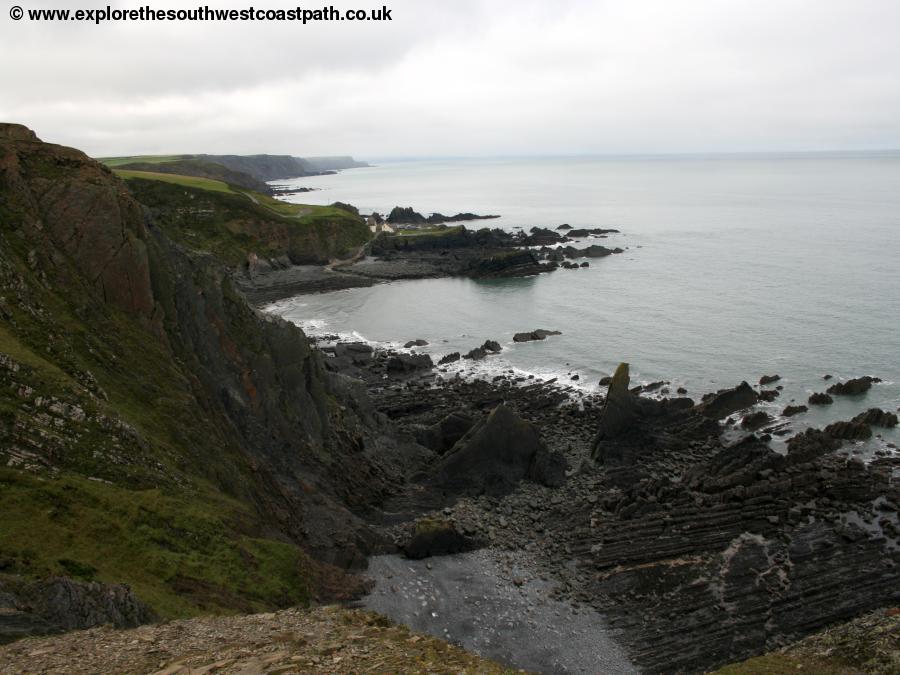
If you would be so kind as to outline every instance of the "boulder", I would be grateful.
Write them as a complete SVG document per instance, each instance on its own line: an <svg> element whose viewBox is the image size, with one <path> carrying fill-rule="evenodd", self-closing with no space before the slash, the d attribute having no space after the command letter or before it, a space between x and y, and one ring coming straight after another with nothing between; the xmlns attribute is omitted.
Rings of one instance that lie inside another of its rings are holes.
<svg viewBox="0 0 900 675"><path fill-rule="evenodd" d="M720 420L740 410L750 407L758 402L758 395L745 380L735 388L721 390L705 398L703 402L698 406L698 410L705 416L712 419Z"/></svg>
<svg viewBox="0 0 900 675"><path fill-rule="evenodd" d="M742 419L741 426L747 430L756 430L768 424L772 419L770 415L764 411L757 411L746 415Z"/></svg>
<svg viewBox="0 0 900 675"><path fill-rule="evenodd" d="M423 427L414 433L418 443L442 455L450 450L474 425L474 420L469 416L459 412L452 412L437 423L427 427Z"/></svg>
<svg viewBox="0 0 900 675"><path fill-rule="evenodd" d="M771 402L780 396L780 392L775 389L769 389L767 390L761 390L758 395L760 401Z"/></svg>
<svg viewBox="0 0 900 675"><path fill-rule="evenodd" d="M516 333L513 338L513 342L519 342L538 341L546 339L547 336L559 335L563 334L559 331L541 329L537 329L532 331Z"/></svg>
<svg viewBox="0 0 900 675"><path fill-rule="evenodd" d="M555 244L567 241L566 237L550 229L537 227L532 227L529 234L524 240L524 244L530 246L538 246Z"/></svg>
<svg viewBox="0 0 900 675"><path fill-rule="evenodd" d="M854 395L861 395L870 389L872 384L881 380L868 376L851 379L842 383L836 383L827 389L827 393L837 395L851 396Z"/></svg>
<svg viewBox="0 0 900 675"><path fill-rule="evenodd" d="M872 433L868 423L852 420L850 421L840 421L832 423L825 427L824 432L833 438L844 440L865 440L871 437Z"/></svg>
<svg viewBox="0 0 900 675"><path fill-rule="evenodd" d="M443 365L458 361L462 358L459 352L453 352L446 355L439 360L439 365Z"/></svg>
<svg viewBox="0 0 900 675"><path fill-rule="evenodd" d="M484 358L488 355L484 348L480 347L476 347L469 351L463 358L470 360L479 360Z"/></svg>
<svg viewBox="0 0 900 675"><path fill-rule="evenodd" d="M404 348L421 347L426 346L430 343L423 339L416 339L407 342L404 344Z"/></svg>
<svg viewBox="0 0 900 675"><path fill-rule="evenodd" d="M862 413L853 418L852 422L859 423L887 428L891 428L898 425L898 417L896 414L876 408L872 408Z"/></svg>
<svg viewBox="0 0 900 675"><path fill-rule="evenodd" d="M498 496L511 492L520 481L527 478L548 484L554 482L554 470L562 459L548 458L549 452L542 441L536 428L529 422L518 417L505 405L501 404L471 428L434 467L431 483L448 491L465 494Z"/></svg>
<svg viewBox="0 0 900 675"><path fill-rule="evenodd" d="M530 250L514 249L495 253L486 257L480 256L468 264L463 271L464 275L472 278L480 279L531 276L554 270L555 266L541 264L535 253Z"/></svg>
<svg viewBox="0 0 900 675"><path fill-rule="evenodd" d="M817 392L810 395L808 399L808 403L815 405L829 405L834 402L833 398L829 395L821 392Z"/></svg>
<svg viewBox="0 0 900 675"><path fill-rule="evenodd" d="M767 385L778 381L781 379L780 375L774 374L776 375L765 375L760 378L759 383L761 385Z"/></svg>
<svg viewBox="0 0 900 675"><path fill-rule="evenodd" d="M842 444L841 440L835 438L828 433L816 428L809 428L802 433L795 435L787 441L788 457L793 461L797 462L810 461L840 448Z"/></svg>
<svg viewBox="0 0 900 675"><path fill-rule="evenodd" d="M374 350L371 345L363 343L338 343L334 345L333 350L335 357L339 359L344 359L355 365L363 365L369 363L373 357Z"/></svg>
<svg viewBox="0 0 900 675"><path fill-rule="evenodd" d="M502 351L502 346L496 341L490 340L486 340L481 349L487 352L494 353L498 353Z"/></svg>
<svg viewBox="0 0 900 675"><path fill-rule="evenodd" d="M782 412L782 415L786 417L791 417L808 411L808 407L804 405L787 405Z"/></svg>
<svg viewBox="0 0 900 675"><path fill-rule="evenodd" d="M472 550L477 547L476 543L472 540L458 532L453 524L443 519L424 518L416 522L409 540L403 547L405 555L411 559L421 559L433 556L448 555Z"/></svg>
<svg viewBox="0 0 900 675"><path fill-rule="evenodd" d="M391 374L406 374L414 372L418 370L429 369L433 367L433 363L431 357L427 354L397 354L388 358L387 365L387 371Z"/></svg>

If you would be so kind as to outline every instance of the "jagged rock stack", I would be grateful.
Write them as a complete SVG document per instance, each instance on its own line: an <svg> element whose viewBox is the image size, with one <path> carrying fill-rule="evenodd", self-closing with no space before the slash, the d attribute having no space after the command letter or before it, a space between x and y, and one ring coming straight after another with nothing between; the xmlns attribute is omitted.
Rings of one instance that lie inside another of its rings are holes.
<svg viewBox="0 0 900 675"><path fill-rule="evenodd" d="M609 384L605 403L601 411L599 427L592 449L592 458L600 461L604 460L603 441L618 437L630 429L639 416L639 408L635 397L629 389L630 377L628 363L620 363L615 372Z"/></svg>

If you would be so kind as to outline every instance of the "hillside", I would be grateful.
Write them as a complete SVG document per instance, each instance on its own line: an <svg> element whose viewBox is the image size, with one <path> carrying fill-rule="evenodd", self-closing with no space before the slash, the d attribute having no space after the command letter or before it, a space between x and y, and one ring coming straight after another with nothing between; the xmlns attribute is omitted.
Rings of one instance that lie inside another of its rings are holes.
<svg viewBox="0 0 900 675"><path fill-rule="evenodd" d="M140 161L117 164L114 168L120 170L140 171L167 174L183 175L223 182L230 185L267 194L271 191L269 186L264 182L248 174L232 170L220 164L196 159L181 159L176 161L144 162Z"/></svg>
<svg viewBox="0 0 900 675"><path fill-rule="evenodd" d="M285 322L258 315L235 290L228 271L198 246L183 246L167 234L178 232L178 221L142 205L110 170L76 150L40 142L25 126L0 124L0 456L0 596L45 597L42 579L71 576L70 600L121 597L131 608L145 602L160 617L188 616L203 611L252 611L306 603L314 598L339 597L359 586L343 570L359 566L378 540L354 513L399 482L411 451L390 439L367 403L344 378L328 374L300 330ZM238 195L222 194L236 219L250 228L277 228L291 247L291 227L329 232L313 213L291 222ZM218 194L155 181L136 181L147 202L153 194L194 204ZM17 631L45 630L54 606L44 615L17 613ZM127 623L128 617L115 602L87 618ZM336 240L298 237L323 254ZM131 586L112 595L105 585L122 582Z"/></svg>
<svg viewBox="0 0 900 675"><path fill-rule="evenodd" d="M363 219L351 212L335 207L290 204L259 193L241 190L221 182L169 176L115 170L128 181L129 189L138 201L149 208L156 222L171 239L193 250L209 252L234 269L244 269L250 265L269 264L278 265L326 263L332 259L346 256L369 240L371 234Z"/></svg>

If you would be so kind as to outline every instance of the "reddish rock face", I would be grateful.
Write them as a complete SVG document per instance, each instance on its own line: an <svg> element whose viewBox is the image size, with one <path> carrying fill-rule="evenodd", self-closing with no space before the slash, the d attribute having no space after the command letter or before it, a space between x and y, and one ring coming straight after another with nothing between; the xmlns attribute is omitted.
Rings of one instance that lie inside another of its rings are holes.
<svg viewBox="0 0 900 675"><path fill-rule="evenodd" d="M70 260L96 294L105 302L145 320L159 329L159 319L151 285L142 210L119 181L104 167L77 150L38 142L36 135L23 125L0 124L0 189L15 196L13 207L21 211L22 222L44 232Z"/></svg>
<svg viewBox="0 0 900 675"><path fill-rule="evenodd" d="M12 141L41 142L40 140L32 130L23 125L8 123L0 123L0 139Z"/></svg>

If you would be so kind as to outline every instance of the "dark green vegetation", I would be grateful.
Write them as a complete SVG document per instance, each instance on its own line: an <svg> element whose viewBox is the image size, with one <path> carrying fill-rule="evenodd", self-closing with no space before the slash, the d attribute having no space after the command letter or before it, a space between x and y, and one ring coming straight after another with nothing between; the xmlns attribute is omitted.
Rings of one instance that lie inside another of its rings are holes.
<svg viewBox="0 0 900 675"><path fill-rule="evenodd" d="M243 192L235 188L225 191L196 186L189 183L174 184L167 181L172 175L155 181L136 176L129 177L129 188L138 200L150 209L156 222L171 239L194 250L212 253L231 267L246 264L251 255L264 259L283 258L292 263L325 263L332 259L346 256L368 241L371 232L360 217L342 209L331 207L289 204L258 193Z"/></svg>
<svg viewBox="0 0 900 675"><path fill-rule="evenodd" d="M365 226L331 208L283 216L241 194L209 191L159 181L129 180L146 209L111 171L76 150L42 143L25 127L0 124L0 467L0 572L34 578L57 574L105 582L127 582L163 617L286 606L354 590L343 570L360 564L374 537L352 511L400 480L368 405L344 381L329 375L299 329L280 320L262 319L239 295L217 257L234 262L255 251L320 259L356 243Z"/></svg>

